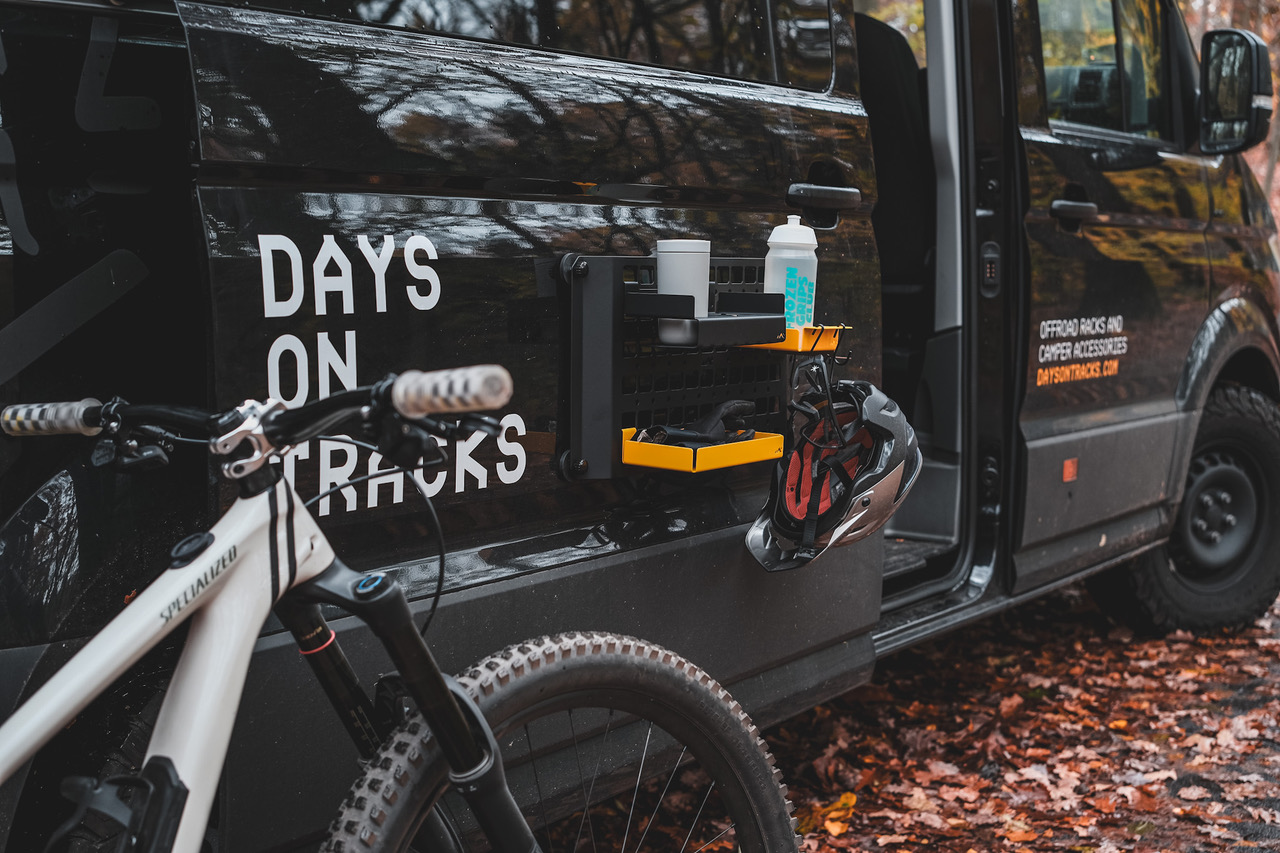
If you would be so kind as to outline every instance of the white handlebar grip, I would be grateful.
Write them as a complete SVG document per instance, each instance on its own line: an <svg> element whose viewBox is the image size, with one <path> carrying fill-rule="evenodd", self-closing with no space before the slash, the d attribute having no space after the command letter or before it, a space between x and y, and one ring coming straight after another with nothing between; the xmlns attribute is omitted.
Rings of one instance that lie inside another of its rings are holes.
<svg viewBox="0 0 1280 853"><path fill-rule="evenodd" d="M101 403L92 397L76 402L33 404L23 404L6 407L0 414L0 426L6 434L17 436L71 434L95 435L101 432L101 427L86 425L84 418L87 409L101 407Z"/></svg>
<svg viewBox="0 0 1280 853"><path fill-rule="evenodd" d="M476 365L467 367L427 372L407 370L394 380L391 392L392 404L401 415L413 419L430 415L489 410L502 407L509 401L513 391L513 382L507 370L500 365Z"/></svg>

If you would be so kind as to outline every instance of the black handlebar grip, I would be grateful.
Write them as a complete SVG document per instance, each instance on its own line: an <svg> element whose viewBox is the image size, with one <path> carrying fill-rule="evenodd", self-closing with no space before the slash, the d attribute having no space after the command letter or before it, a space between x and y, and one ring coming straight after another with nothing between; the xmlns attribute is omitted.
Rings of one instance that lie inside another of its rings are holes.
<svg viewBox="0 0 1280 853"><path fill-rule="evenodd" d="M97 399L87 398L78 402L35 404L23 404L6 407L0 414L0 427L5 433L16 436L73 434L95 435L101 432L101 427L98 423L98 415L102 405Z"/></svg>
<svg viewBox="0 0 1280 853"><path fill-rule="evenodd" d="M475 365L467 367L426 372L418 371L406 371L395 378L391 391L392 406L403 416L414 419L436 414L460 413L501 408L509 401L513 391L512 378L502 365Z"/></svg>

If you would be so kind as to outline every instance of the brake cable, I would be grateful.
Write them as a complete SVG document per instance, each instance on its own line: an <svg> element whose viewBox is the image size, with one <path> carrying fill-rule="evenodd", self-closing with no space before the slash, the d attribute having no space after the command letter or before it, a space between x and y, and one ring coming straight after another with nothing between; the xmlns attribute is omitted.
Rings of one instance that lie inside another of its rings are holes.
<svg viewBox="0 0 1280 853"><path fill-rule="evenodd" d="M424 639L435 614L444 589L446 551L441 524L431 499L427 494L424 485L413 473L424 470L424 466L420 465L411 469L401 466L383 470L345 481L319 494L304 502L304 506L310 507L324 497L329 496L347 487L399 472L408 475L415 488L424 500L431 523L436 536L439 564L436 587L426 618L418 631ZM372 444L345 436L317 436L318 440L335 441L378 453L378 448Z"/></svg>

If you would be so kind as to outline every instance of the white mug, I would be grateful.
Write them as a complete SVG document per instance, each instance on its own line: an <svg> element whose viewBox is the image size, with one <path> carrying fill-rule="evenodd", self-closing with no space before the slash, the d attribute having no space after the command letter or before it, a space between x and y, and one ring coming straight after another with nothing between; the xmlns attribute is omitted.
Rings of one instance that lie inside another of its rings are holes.
<svg viewBox="0 0 1280 853"><path fill-rule="evenodd" d="M657 240L656 280L658 293L689 295L694 297L694 318L707 317L709 306L710 276L710 241L694 239Z"/></svg>

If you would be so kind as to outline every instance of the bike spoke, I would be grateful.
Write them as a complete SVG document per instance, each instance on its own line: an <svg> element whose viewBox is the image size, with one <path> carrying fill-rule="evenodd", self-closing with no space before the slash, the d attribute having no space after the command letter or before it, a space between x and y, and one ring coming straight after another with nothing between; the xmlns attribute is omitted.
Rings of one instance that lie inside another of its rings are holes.
<svg viewBox="0 0 1280 853"><path fill-rule="evenodd" d="M677 757L671 773L665 784L647 824L636 847L635 853L639 853L643 849L643 845L649 831L658 821L660 809L673 782L678 774L681 764L687 751L685 746Z"/></svg>
<svg viewBox="0 0 1280 853"><path fill-rule="evenodd" d="M715 782L713 780L696 813L690 827L689 832L681 848L680 853L684 853L694 832L701 814L707 803L715 787Z"/></svg>
<svg viewBox="0 0 1280 853"><path fill-rule="evenodd" d="M537 766L538 762L534 757L535 753L528 724L526 723L523 727L528 748L529 760L534 777L535 786L542 818L541 817L542 826L547 845L545 853L554 853L550 831L550 825L546 810L545 799L542 792Z"/></svg>
<svg viewBox="0 0 1280 853"><path fill-rule="evenodd" d="M731 824L711 839L706 842L692 853L699 853L715 842L726 834L734 829L734 826L731 822Z"/></svg>
<svg viewBox="0 0 1280 853"><path fill-rule="evenodd" d="M654 723L650 722L646 734L645 742L639 764L632 802L627 815L627 821L624 832L620 853L625 853L626 845L633 816L643 777L643 771L649 748Z"/></svg>
<svg viewBox="0 0 1280 853"><path fill-rule="evenodd" d="M572 850L576 851L581 840L583 825L586 825L591 837L591 844L593 852L598 849L594 831L594 825L589 821L591 798L599 772L600 764L606 751L614 713L613 709L608 709L607 721L601 745L597 751L596 765L593 771L589 788L583 775L581 758L577 736L573 724L572 708L568 711L571 735L574 743L575 758L577 762L579 775L584 789L584 803L583 820L580 824Z"/></svg>

